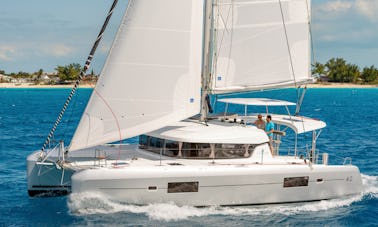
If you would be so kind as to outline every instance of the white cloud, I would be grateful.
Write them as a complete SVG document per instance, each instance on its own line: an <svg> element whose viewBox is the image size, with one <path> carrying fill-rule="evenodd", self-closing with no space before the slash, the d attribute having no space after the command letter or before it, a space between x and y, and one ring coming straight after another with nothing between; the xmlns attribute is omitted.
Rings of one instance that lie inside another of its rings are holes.
<svg viewBox="0 0 378 227"><path fill-rule="evenodd" d="M49 44L43 47L43 53L46 55L51 55L57 57L62 57L67 56L73 53L74 53L74 49L64 44Z"/></svg>
<svg viewBox="0 0 378 227"><path fill-rule="evenodd" d="M324 4L320 5L317 9L321 11L330 13L339 12L343 12L347 11L352 8L353 4L353 2L347 1L338 0L334 1L330 1Z"/></svg>
<svg viewBox="0 0 378 227"><path fill-rule="evenodd" d="M378 21L378 13L377 15L378 7L378 1L376 0L356 0L355 3L356 8L358 12L364 16L365 16L374 21Z"/></svg>
<svg viewBox="0 0 378 227"><path fill-rule="evenodd" d="M7 61L13 60L12 59L12 57L16 51L16 48L14 46L10 45L0 45L0 60Z"/></svg>
<svg viewBox="0 0 378 227"><path fill-rule="evenodd" d="M320 16L327 17L335 17L335 12L339 15L344 15L352 13L362 16L372 21L378 21L378 0L331 0L323 4L321 4L314 8Z"/></svg>

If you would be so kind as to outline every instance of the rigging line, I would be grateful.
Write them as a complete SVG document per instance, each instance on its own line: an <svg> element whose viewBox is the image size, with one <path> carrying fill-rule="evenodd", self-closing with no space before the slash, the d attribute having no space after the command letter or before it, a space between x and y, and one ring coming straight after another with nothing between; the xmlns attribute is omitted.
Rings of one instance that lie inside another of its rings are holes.
<svg viewBox="0 0 378 227"><path fill-rule="evenodd" d="M216 82L215 80L214 82L214 75L217 75L217 69L216 69L218 58L218 52L217 48L218 42L218 29L217 29L219 26L219 11L218 0L216 0L213 4L213 21L214 25L212 29L213 29L212 34L212 47L213 45L212 52L212 56L213 60L211 66L211 75L208 79L209 86L208 87L208 92L211 93L212 91L213 86L215 86ZM216 5L216 20L215 18L214 20L215 16L214 8Z"/></svg>
<svg viewBox="0 0 378 227"><path fill-rule="evenodd" d="M213 36L212 31L214 22L213 17L214 10L213 9L214 4L214 0L208 0L204 2L204 19L203 23L204 23L203 46L203 57L201 77L201 98L200 121L206 122L208 113L208 110L206 102L206 97L209 92L209 83L211 75L212 60L213 60L211 55L213 50L212 47L213 43L212 36Z"/></svg>
<svg viewBox="0 0 378 227"><path fill-rule="evenodd" d="M279 0L279 4L281 13L282 21L285 34L286 40L288 51L289 56L290 60L290 64L293 75L294 83L295 87L297 87L297 84L295 74L293 63L290 47L287 31L286 24L284 16L284 14L282 6L281 0Z"/></svg>
<svg viewBox="0 0 378 227"><path fill-rule="evenodd" d="M316 59L314 45L313 37L312 32L311 19L311 15L312 15L309 9L310 5L309 6L308 0L306 0L307 13L308 17L308 22L310 39L311 45L310 43L311 47L311 50L313 63L316 63Z"/></svg>
<svg viewBox="0 0 378 227"><path fill-rule="evenodd" d="M51 138L54 134L54 133L62 118L69 104L79 85L81 80L85 75L86 72L90 66L92 60L98 46L103 36L103 34L113 13L114 9L117 4L118 0L114 0L114 1L109 11L95 42L85 63L85 65L74 85L60 113L48 135L41 149L42 152L45 152L46 147L50 142Z"/></svg>
<svg viewBox="0 0 378 227"><path fill-rule="evenodd" d="M230 68L230 64L231 60L232 50L234 34L234 16L235 18L234 11L234 3L233 0L229 10L231 10L231 19L230 40L230 46L228 54L228 56L227 68L226 71L228 75ZM227 19L228 21L228 17L230 14L227 15ZM227 80L226 83L225 87L227 87Z"/></svg>
<svg viewBox="0 0 378 227"><path fill-rule="evenodd" d="M233 3L232 4L228 9L226 18L225 19L220 11L219 6L219 2L217 0L217 10L218 14L217 19L216 25L217 23L217 27L219 27L219 21L220 19L222 24L223 22L224 27L224 31L222 32L220 41L215 44L215 48L216 52L212 54L216 55L215 56L215 60L213 63L213 70L215 75L217 74L217 70L216 72L219 55L219 54L223 45L223 42L225 37L225 33L232 33L232 30L228 29L229 18ZM218 40L218 37L219 31L217 28L214 36L214 40ZM230 59L230 54L228 55L229 59ZM226 72L228 71L227 69ZM217 47L218 45L218 49Z"/></svg>
<svg viewBox="0 0 378 227"><path fill-rule="evenodd" d="M214 16L215 18L214 6L218 6L219 4L219 0L212 1L211 16L211 23L210 28L211 32L210 33L210 42L211 50L209 54L209 58L211 58L211 61L209 63L209 75L210 76L206 77L207 81L207 92L210 93L212 89L212 85L215 72L215 68L218 56L217 55L217 46L216 39L218 30L215 25L216 23L218 26L219 21L219 17L218 16L215 23L215 21ZM219 14L219 7L216 7L217 10L217 14Z"/></svg>

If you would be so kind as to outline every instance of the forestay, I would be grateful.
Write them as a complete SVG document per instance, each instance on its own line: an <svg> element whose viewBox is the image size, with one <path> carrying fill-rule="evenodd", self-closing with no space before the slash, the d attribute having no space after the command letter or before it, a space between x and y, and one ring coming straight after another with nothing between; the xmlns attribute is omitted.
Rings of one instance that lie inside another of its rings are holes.
<svg viewBox="0 0 378 227"><path fill-rule="evenodd" d="M214 10L215 43L213 64L212 93L223 93L239 91L243 91L286 86L311 81L310 68L310 36L309 32L310 0L219 0Z"/></svg>
<svg viewBox="0 0 378 227"><path fill-rule="evenodd" d="M193 0L141 0L135 1L131 0L125 14L102 72L70 145L70 151L136 136L162 127L174 122L187 118L199 112L201 64L203 28L203 1Z"/></svg>

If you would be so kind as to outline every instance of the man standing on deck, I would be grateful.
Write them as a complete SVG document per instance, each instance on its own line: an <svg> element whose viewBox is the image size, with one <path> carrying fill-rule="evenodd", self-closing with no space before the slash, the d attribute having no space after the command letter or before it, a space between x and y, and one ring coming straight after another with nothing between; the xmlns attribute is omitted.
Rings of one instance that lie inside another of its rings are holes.
<svg viewBox="0 0 378 227"><path fill-rule="evenodd" d="M262 118L262 115L260 114L258 114L258 118L254 123L255 126L260 129L265 130L265 122Z"/></svg>
<svg viewBox="0 0 378 227"><path fill-rule="evenodd" d="M271 151L272 155L274 155L273 144L273 138L274 126L275 126L273 122L271 121L272 119L271 115L267 115L266 120L267 122L265 126L265 130L269 138L269 144Z"/></svg>

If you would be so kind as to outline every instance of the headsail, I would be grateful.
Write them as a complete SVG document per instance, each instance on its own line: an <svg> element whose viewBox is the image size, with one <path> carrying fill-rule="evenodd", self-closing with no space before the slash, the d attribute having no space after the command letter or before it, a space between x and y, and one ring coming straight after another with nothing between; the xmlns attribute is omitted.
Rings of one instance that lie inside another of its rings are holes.
<svg viewBox="0 0 378 227"><path fill-rule="evenodd" d="M99 79L71 142L70 151L127 138L148 132L189 117L198 113L200 108L200 87L203 22L203 2L196 0L153 0L130 0L127 10Z"/></svg>
<svg viewBox="0 0 378 227"><path fill-rule="evenodd" d="M311 80L310 69L310 36L309 31L310 9L310 0L218 0L214 12L216 33L214 49L214 63L212 89L213 93L222 93L255 90L282 86L286 86Z"/></svg>

